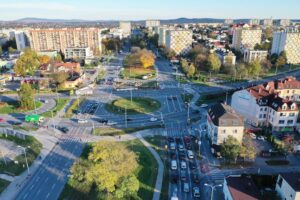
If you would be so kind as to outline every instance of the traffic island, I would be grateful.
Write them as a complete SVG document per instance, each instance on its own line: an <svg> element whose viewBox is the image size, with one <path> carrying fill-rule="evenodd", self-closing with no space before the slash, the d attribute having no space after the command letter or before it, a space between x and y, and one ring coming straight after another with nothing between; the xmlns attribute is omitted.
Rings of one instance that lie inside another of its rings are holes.
<svg viewBox="0 0 300 200"><path fill-rule="evenodd" d="M133 97L132 99L130 98L123 98L117 99L105 105L106 110L112 113L122 115L126 114L128 115L145 114L154 112L158 110L161 106L160 102L154 99L141 97Z"/></svg>

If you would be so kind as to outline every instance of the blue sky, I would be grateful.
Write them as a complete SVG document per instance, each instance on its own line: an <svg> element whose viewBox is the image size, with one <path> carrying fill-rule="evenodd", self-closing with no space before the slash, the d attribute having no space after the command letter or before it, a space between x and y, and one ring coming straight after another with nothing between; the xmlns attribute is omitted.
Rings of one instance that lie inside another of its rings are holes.
<svg viewBox="0 0 300 200"><path fill-rule="evenodd" d="M201 18L205 17L214 18L275 18L285 18L296 19L300 18L300 0L50 0L0 0L0 20L10 20L29 17L64 19L77 19L100 20L106 20L110 19L119 20L161 19L168 19L181 17L194 18Z"/></svg>

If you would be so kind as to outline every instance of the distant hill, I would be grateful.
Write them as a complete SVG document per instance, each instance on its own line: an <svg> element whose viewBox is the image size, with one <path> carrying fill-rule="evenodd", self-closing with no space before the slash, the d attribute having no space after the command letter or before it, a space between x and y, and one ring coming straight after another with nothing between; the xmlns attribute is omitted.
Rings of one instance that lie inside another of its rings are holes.
<svg viewBox="0 0 300 200"><path fill-rule="evenodd" d="M51 23L58 23L62 22L60 23L73 22L88 22L88 20L74 19L54 19L38 18L24 18L16 20L12 21L14 22L27 23L48 23L46 22Z"/></svg>
<svg viewBox="0 0 300 200"><path fill-rule="evenodd" d="M162 24L170 24L174 23L178 24L189 23L223 23L224 21L224 19L205 18L180 18L176 19L162 20L160 20Z"/></svg>

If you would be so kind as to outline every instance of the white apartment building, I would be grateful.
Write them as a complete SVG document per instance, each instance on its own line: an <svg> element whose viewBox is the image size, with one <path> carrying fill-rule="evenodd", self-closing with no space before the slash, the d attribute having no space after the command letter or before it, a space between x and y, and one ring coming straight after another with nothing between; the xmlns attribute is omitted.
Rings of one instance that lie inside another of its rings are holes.
<svg viewBox="0 0 300 200"><path fill-rule="evenodd" d="M236 112L240 114L245 118L246 122L254 126L265 126L272 127L272 131L292 131L296 127L297 123L298 114L299 110L297 104L291 100L295 98L299 99L299 95L300 93L296 94L299 90L300 86L299 82L291 78L286 79L267 83L263 85L254 86L254 87L239 91L235 92L232 97L231 105ZM287 93L291 96L286 95Z"/></svg>
<svg viewBox="0 0 300 200"><path fill-rule="evenodd" d="M160 21L158 20L146 20L146 28L152 28L160 26Z"/></svg>
<svg viewBox="0 0 300 200"><path fill-rule="evenodd" d="M182 55L186 54L191 50L192 46L193 39L192 36L193 34L191 30L180 30L176 29L178 30L167 30L166 33L165 38L166 42L166 47L175 51L176 54L178 55L182 54Z"/></svg>
<svg viewBox="0 0 300 200"><path fill-rule="evenodd" d="M287 26L290 26L291 22L290 19L279 19L281 20L277 20L276 23L277 26L285 26L283 27Z"/></svg>
<svg viewBox="0 0 300 200"><path fill-rule="evenodd" d="M242 117L238 114L229 106L224 104L219 103L217 104L212 106L208 111L207 121L207 125L208 135L211 141L211 144L217 145L221 145L228 137L228 136L232 136L237 139L238 142L242 143L243 136L244 132L244 122Z"/></svg>
<svg viewBox="0 0 300 200"><path fill-rule="evenodd" d="M288 200L299 200L300 198L300 173L294 172L296 173L283 173L279 174L277 180L275 189L281 198L281 199Z"/></svg>
<svg viewBox="0 0 300 200"><path fill-rule="evenodd" d="M19 51L21 51L27 47L26 37L27 37L25 33L24 32L16 31L15 32L15 38L18 52Z"/></svg>
<svg viewBox="0 0 300 200"><path fill-rule="evenodd" d="M172 28L164 26L161 26L157 28L157 31L159 32L157 32L159 36L158 44L161 46L166 46L166 31L169 30L175 30Z"/></svg>
<svg viewBox="0 0 300 200"><path fill-rule="evenodd" d="M266 26L273 26L273 19L263 19L259 22L261 22L261 25Z"/></svg>
<svg viewBox="0 0 300 200"><path fill-rule="evenodd" d="M296 64L300 63L300 32L294 31L280 31L282 32L277 32L273 33L273 40L271 52L272 54L276 54L278 55L283 51L287 52L286 53L287 59L287 63Z"/></svg>
<svg viewBox="0 0 300 200"><path fill-rule="evenodd" d="M244 46L247 46L247 48L255 48L253 47L257 44L260 44L262 39L262 31L263 30L259 29L246 28L239 27L235 29L234 28L233 35L232 47L237 50L243 51Z"/></svg>
<svg viewBox="0 0 300 200"><path fill-rule="evenodd" d="M131 22L125 22L123 21L119 23L119 28L123 30L124 37L127 37L131 35L131 29L132 31L131 26Z"/></svg>
<svg viewBox="0 0 300 200"><path fill-rule="evenodd" d="M249 63L256 60L262 61L267 59L268 53L268 51L261 50L257 50L251 49L247 48L249 49L244 49L244 59L243 59L245 63Z"/></svg>
<svg viewBox="0 0 300 200"><path fill-rule="evenodd" d="M85 59L92 58L93 56L93 54L89 47L83 48L77 47L73 47L75 48L66 48L65 51L65 58L68 59Z"/></svg>

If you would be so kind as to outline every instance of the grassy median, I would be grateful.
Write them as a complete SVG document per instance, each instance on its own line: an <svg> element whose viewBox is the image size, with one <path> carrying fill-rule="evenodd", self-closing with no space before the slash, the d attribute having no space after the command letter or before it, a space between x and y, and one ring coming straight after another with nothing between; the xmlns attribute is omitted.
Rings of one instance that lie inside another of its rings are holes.
<svg viewBox="0 0 300 200"><path fill-rule="evenodd" d="M70 99L64 98L60 98L57 100L56 98L55 102L56 100L56 106L52 109L51 110L46 112L41 115L48 118L52 117L52 113L50 112L53 112L53 116L54 116L66 105L69 100Z"/></svg>

